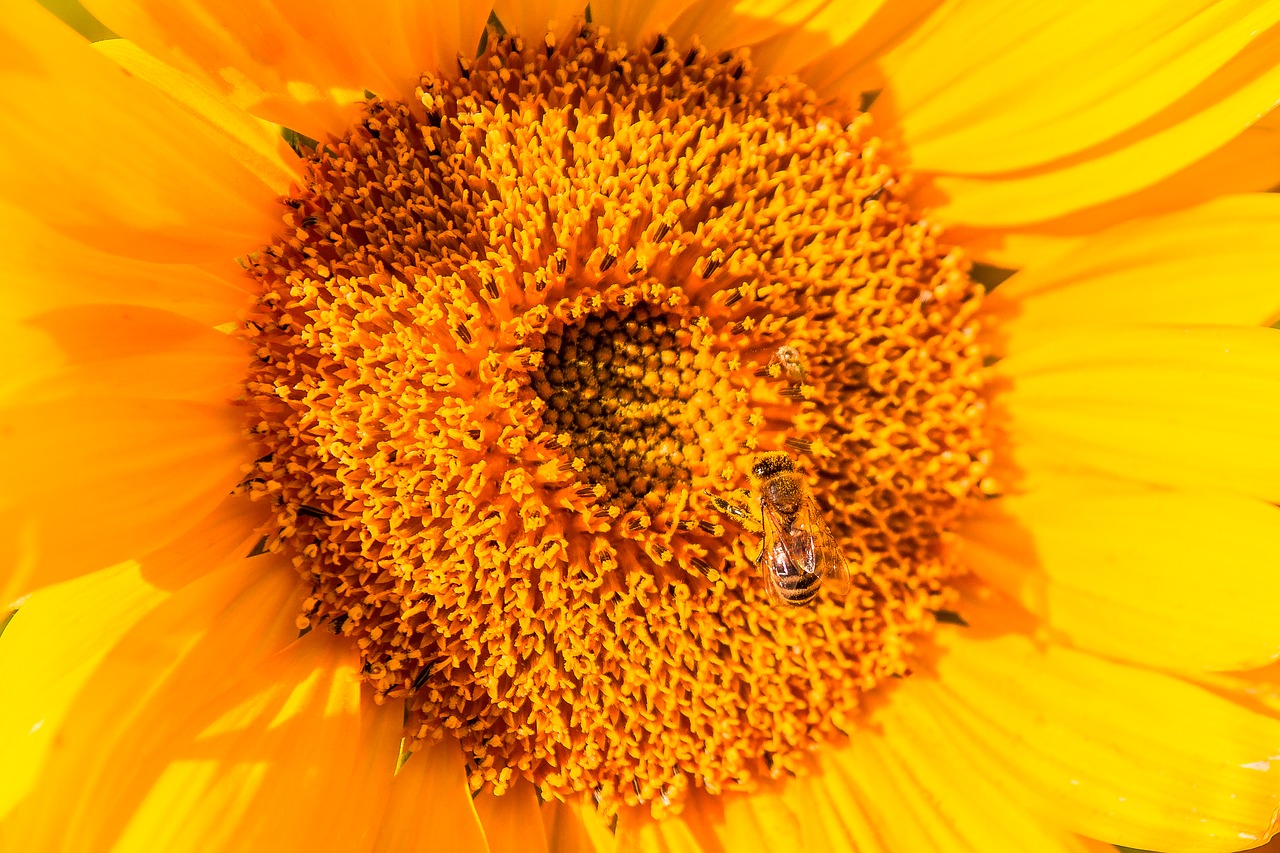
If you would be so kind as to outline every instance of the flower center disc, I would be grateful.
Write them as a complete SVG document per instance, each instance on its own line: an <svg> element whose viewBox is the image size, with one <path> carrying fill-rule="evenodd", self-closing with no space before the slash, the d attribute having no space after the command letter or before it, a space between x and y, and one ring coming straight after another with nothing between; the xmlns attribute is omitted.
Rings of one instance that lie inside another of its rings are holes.
<svg viewBox="0 0 1280 853"><path fill-rule="evenodd" d="M473 786L503 790L521 776L553 795L593 790L603 802L676 801L693 784L715 791L797 763L807 748L855 724L862 693L908 669L913 634L926 630L958 571L939 544L942 533L979 491L987 459L977 322L981 291L967 280L965 262L901 200L906 178L892 169L866 115L819 109L811 92L793 80L757 80L744 53L715 56L662 38L629 51L592 26L534 45L497 37L455 77L423 77L414 103L369 100L362 124L319 146L285 216L291 230L251 260L263 292L247 326L258 352L247 388L261 454L250 488L278 506L279 546L314 585L301 625L326 624L355 640L379 698L405 700L411 749L450 734L465 748ZM791 452L853 572L853 591L842 601L823 593L812 608L773 604L755 561L761 537L738 529L712 507L710 495L745 487L755 451Z"/></svg>

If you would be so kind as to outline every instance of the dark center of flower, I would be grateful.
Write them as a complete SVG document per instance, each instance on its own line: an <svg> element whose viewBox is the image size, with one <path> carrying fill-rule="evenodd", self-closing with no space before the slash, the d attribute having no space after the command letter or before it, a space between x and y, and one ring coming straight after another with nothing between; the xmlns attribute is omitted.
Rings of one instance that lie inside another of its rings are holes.
<svg viewBox="0 0 1280 853"><path fill-rule="evenodd" d="M601 486L600 499L626 512L642 502L649 513L660 513L675 488L689 489L690 465L702 461L697 428L714 406L715 375L694 368L698 350L694 345L695 336L679 319L645 302L623 312L609 311L546 336L541 369L532 374L532 386L547 407L541 416L545 428L567 438L566 451L582 463L577 474L587 482Z"/></svg>
<svg viewBox="0 0 1280 853"><path fill-rule="evenodd" d="M519 775L554 795L593 789L605 804L679 798L691 784L714 791L795 765L805 750L855 724L864 692L909 670L913 635L928 629L958 571L939 544L947 527L979 493L987 458L977 333L980 290L966 279L966 263L903 203L906 177L892 169L866 115L817 107L813 94L792 80L756 80L744 54L711 55L661 38L632 52L589 26L558 43L497 39L454 77L423 77L416 102L369 101L364 121L311 156L307 181L286 201L289 232L252 259L263 292L247 326L258 356L246 388L262 450L250 488L277 505L281 547L315 587L301 624L326 624L354 639L381 699L405 701L411 749L448 734L461 740L474 786L503 790ZM821 591L813 608L772 603L755 561L761 537L737 529L713 507L713 497L746 486L755 453L786 449L853 571L853 589L843 601Z"/></svg>

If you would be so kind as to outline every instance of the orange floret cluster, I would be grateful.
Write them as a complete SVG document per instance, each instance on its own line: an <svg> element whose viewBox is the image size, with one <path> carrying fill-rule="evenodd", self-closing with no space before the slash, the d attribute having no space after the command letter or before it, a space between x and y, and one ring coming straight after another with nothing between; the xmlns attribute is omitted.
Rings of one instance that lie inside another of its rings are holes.
<svg viewBox="0 0 1280 853"><path fill-rule="evenodd" d="M677 801L691 785L716 790L792 766L807 747L856 723L861 693L909 669L913 637L928 626L958 570L938 547L947 527L978 491L988 462L977 315L981 291L968 281L965 261L903 202L906 185L864 115L819 110L810 91L792 80L756 80L745 54L716 55L662 38L631 51L589 25L560 40L498 39L451 78L424 77L416 103L369 100L363 122L313 151L307 182L285 201L288 230L252 260L262 294L245 327L257 350L247 395L261 452L249 485L279 509L274 542L315 586L300 622L351 636L380 697L406 702L410 749L448 734L462 741L474 785L502 790L522 776L552 795L593 789L603 802ZM732 527L711 508L708 495L743 486L755 450L793 451L855 574L853 593L806 610L770 604L754 563L759 540ZM784 376L769 363L784 344L800 359Z"/></svg>

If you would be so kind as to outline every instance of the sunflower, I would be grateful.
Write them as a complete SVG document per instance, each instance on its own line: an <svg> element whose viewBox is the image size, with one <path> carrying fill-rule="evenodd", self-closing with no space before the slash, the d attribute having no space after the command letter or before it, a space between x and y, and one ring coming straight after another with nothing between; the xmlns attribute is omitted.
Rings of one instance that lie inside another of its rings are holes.
<svg viewBox="0 0 1280 853"><path fill-rule="evenodd" d="M3 844L14 849L726 851L753 850L1239 850L1267 842L1280 811L1280 683L1268 665L1280 655L1280 517L1279 288L1280 146L1266 116L1280 96L1280 3L1006 4L976 0L881 2L332 3L94 0L88 7L121 38L91 45L29 0L14 0L3 19L5 362L0 428L7 467L2 601L14 601L0 646Z"/></svg>

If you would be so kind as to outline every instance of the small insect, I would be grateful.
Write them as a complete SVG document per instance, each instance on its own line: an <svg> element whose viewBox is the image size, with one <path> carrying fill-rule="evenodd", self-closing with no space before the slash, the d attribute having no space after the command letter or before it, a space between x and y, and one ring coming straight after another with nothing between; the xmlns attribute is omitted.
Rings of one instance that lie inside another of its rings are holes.
<svg viewBox="0 0 1280 853"><path fill-rule="evenodd" d="M779 371L778 375L792 382L802 382L805 377L805 369L803 359L795 348L788 345L782 345L774 352L769 363L769 367L777 366Z"/></svg>
<svg viewBox="0 0 1280 853"><path fill-rule="evenodd" d="M851 584L850 573L832 533L822 517L818 506L791 457L783 451L761 453L755 458L751 472L754 491L739 490L738 495L749 501L758 501L760 509L759 524L749 508L749 503L712 494L711 502L716 509L750 530L763 532L761 552L757 559L772 602L801 606L813 602L823 584L838 597L846 596Z"/></svg>

